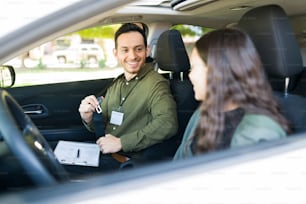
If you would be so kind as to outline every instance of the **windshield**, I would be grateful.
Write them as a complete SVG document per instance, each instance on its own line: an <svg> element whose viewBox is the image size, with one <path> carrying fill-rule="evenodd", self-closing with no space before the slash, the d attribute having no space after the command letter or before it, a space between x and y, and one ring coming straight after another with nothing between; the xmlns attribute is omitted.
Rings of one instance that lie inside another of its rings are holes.
<svg viewBox="0 0 306 204"><path fill-rule="evenodd" d="M0 15L0 25L1 29L0 36L1 37L8 33L21 27L41 17L72 4L81 0L64 0L66 1L58 0L26 0L28 1L20 0L0 0L0 8L2 8Z"/></svg>

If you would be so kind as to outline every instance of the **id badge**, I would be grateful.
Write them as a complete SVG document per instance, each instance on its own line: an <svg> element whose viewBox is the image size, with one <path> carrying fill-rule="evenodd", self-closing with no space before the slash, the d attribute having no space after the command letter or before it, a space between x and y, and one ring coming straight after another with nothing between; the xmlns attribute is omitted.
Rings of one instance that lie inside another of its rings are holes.
<svg viewBox="0 0 306 204"><path fill-rule="evenodd" d="M113 110L111 114L110 123L116 125L120 126L121 125L123 121L124 113L118 110Z"/></svg>

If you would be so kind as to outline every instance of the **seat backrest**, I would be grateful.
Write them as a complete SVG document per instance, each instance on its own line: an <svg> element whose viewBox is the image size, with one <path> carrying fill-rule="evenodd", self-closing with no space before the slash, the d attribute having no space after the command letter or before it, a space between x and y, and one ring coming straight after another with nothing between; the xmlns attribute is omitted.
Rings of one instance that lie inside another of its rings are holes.
<svg viewBox="0 0 306 204"><path fill-rule="evenodd" d="M290 90L296 82L293 77L303 72L303 68L302 59L297 41L289 20L284 10L279 5L269 5L267 6L257 7L244 14L240 20L238 25L246 31L251 37L260 55L264 67L273 89L279 91L290 91ZM287 87L285 87L286 83L286 77L287 79Z"/></svg>
<svg viewBox="0 0 306 204"><path fill-rule="evenodd" d="M268 78L274 91L274 94L280 105L284 114L291 124L294 132L306 131L306 99L298 95L295 95L290 92L297 83L296 76L303 72L302 58L300 52L299 47L289 20L284 10L279 5L269 5L267 6L257 7L245 13L239 21L238 26L247 32L252 39L258 51Z"/></svg>
<svg viewBox="0 0 306 204"><path fill-rule="evenodd" d="M160 70L167 71L166 77L169 78L171 90L177 105L177 111L179 127L178 134L174 138L177 142L178 146L180 142L186 126L190 118L194 111L198 106L198 102L195 100L193 88L188 76L190 68L190 63L188 55L183 41L180 32L177 30L167 30L161 34L158 40L156 48L156 62Z"/></svg>

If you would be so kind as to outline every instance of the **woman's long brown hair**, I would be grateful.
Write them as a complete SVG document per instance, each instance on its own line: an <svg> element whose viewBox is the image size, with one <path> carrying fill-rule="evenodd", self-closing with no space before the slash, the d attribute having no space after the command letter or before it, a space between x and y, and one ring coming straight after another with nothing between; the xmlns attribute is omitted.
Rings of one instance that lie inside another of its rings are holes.
<svg viewBox="0 0 306 204"><path fill-rule="evenodd" d="M236 104L247 113L254 113L267 115L275 120L283 127L285 131L289 132L290 130L288 123L284 117L280 113L280 109L272 94L272 89L266 79L259 56L255 48L253 43L247 34L238 29L229 28L225 28L213 31L203 36L196 42L195 47L208 68L207 81L207 89L206 98L201 105L201 118L194 135L197 135L196 153L207 152L215 149L223 134L224 126L224 105L230 102Z"/></svg>

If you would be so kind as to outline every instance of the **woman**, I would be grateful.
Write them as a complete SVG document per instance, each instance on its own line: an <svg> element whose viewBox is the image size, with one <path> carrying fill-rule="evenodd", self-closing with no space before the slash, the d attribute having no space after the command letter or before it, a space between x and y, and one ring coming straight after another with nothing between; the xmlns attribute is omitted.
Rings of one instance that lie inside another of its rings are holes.
<svg viewBox="0 0 306 204"><path fill-rule="evenodd" d="M191 71L189 75L192 82L195 93L195 98L202 102L199 108L192 116L187 127L181 144L175 155L174 160L192 156L206 152L231 147L252 144L262 141L286 137L290 129L286 120L279 112L279 107L272 94L272 90L266 79L259 56L250 38L243 32L237 29L227 28L213 31L201 37L196 43L191 55Z"/></svg>

